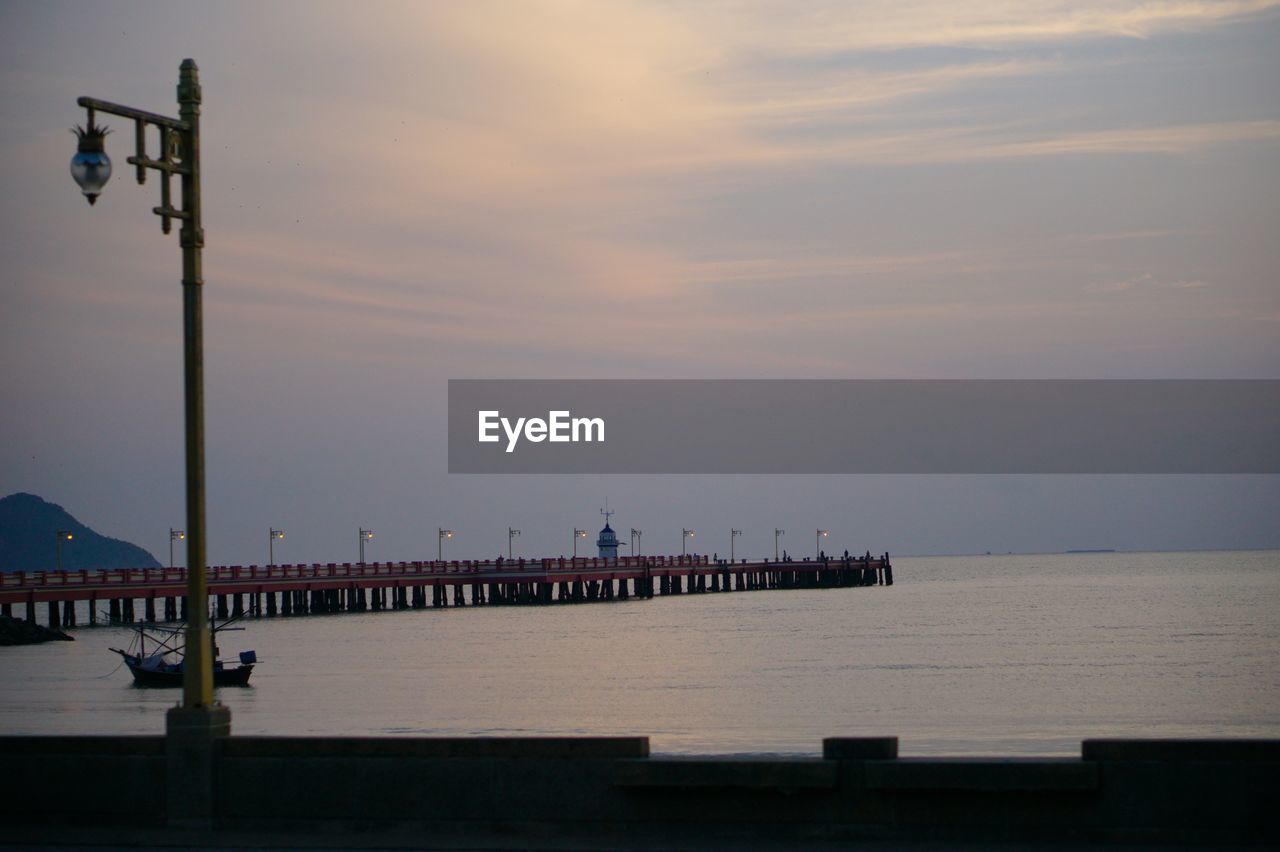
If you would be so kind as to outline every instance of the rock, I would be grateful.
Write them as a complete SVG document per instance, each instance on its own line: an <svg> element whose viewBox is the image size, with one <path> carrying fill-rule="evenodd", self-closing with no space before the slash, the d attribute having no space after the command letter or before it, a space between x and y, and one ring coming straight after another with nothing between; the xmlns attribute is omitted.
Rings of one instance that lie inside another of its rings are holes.
<svg viewBox="0 0 1280 852"><path fill-rule="evenodd" d="M72 637L60 631L52 629L21 619L0 615L0 646L35 644L53 640L74 641Z"/></svg>

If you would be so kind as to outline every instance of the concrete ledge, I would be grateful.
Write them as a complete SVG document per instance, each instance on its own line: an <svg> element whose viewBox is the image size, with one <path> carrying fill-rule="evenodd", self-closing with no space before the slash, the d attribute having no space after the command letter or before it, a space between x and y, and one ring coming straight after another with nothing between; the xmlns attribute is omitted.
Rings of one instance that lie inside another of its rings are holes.
<svg viewBox="0 0 1280 852"><path fill-rule="evenodd" d="M296 757L327 758L343 757L434 758L541 758L589 759L644 758L650 754L648 737L521 737L332 738L237 736L227 739L222 746L224 756L229 758Z"/></svg>
<svg viewBox="0 0 1280 852"><path fill-rule="evenodd" d="M251 832L263 846L295 846L299 832L341 832L332 845L442 843L446 835L496 837L509 848L524 848L541 838L567 849L566 837L591 837L582 847L616 848L635 837L653 837L657 848L732 848L770 839L809 849L826 840L881 840L906 843L964 841L977 850L994 843L1091 841L1193 844L1214 848L1243 843L1280 849L1280 821L1272 815L1280 795L1280 754L1275 740L1094 740L1081 749L1096 758L868 758L869 754L891 754L892 738L832 738L823 750L839 758L747 756L650 757L647 737L410 738L220 737L196 757L209 760L208 776L181 763L180 737L38 737L0 736L0 763L20 784L0 798L0 819L12 844L14 832L101 828L158 832L167 824L188 831L195 810L179 810L196 785L212 780L208 832L171 835L208 838L211 847L238 832Z"/></svg>
<svg viewBox="0 0 1280 852"><path fill-rule="evenodd" d="M898 737L841 737L839 738L827 738L823 740L823 758L830 760L890 760L898 758Z"/></svg>
<svg viewBox="0 0 1280 852"><path fill-rule="evenodd" d="M639 761L622 761L615 765L613 782L615 787L656 788L747 788L766 789L835 788L838 782L838 766L833 762L810 758L746 758L724 759L690 758L662 758Z"/></svg>
<svg viewBox="0 0 1280 852"><path fill-rule="evenodd" d="M1097 764L1069 758L998 759L926 759L922 758L880 762L867 762L865 766L866 786L871 789L893 790L1035 791L1096 790L1100 784Z"/></svg>
<svg viewBox="0 0 1280 852"><path fill-rule="evenodd" d="M165 755L165 738L160 736L33 736L10 735L0 737L0 755L6 756L27 755L100 755L161 756Z"/></svg>
<svg viewBox="0 0 1280 852"><path fill-rule="evenodd" d="M1154 761L1258 763L1280 763L1280 740L1272 739L1146 739L1089 739L1082 742L1082 758L1088 761Z"/></svg>

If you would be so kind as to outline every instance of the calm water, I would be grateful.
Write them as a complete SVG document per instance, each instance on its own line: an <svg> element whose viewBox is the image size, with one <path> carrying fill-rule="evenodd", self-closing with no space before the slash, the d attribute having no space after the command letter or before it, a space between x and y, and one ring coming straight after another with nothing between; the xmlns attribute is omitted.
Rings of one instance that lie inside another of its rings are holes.
<svg viewBox="0 0 1280 852"><path fill-rule="evenodd" d="M222 634L223 655L253 646L261 659L250 689L220 689L237 733L289 735L550 734L649 734L655 751L671 753L761 752L817 753L824 735L898 735L904 754L1077 754L1081 738L1100 736L1280 736L1280 551L921 558L895 560L895 587L739 593L543 608L472 608L250 621L246 632ZM0 731L7 733L160 733L176 692L137 689L108 646L125 647L127 630L79 628L76 642L0 649Z"/></svg>

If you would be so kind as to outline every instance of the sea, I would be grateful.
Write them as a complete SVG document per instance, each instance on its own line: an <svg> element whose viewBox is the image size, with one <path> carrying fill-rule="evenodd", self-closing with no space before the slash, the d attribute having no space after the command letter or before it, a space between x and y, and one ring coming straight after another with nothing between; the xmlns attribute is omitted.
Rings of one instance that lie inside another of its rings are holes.
<svg viewBox="0 0 1280 852"><path fill-rule="evenodd" d="M671 754L820 754L824 736L897 736L901 755L1079 755L1081 739L1101 737L1280 737L1280 551L1241 552L1097 553L896 558L893 587L711 593L617 602L535 607L471 607L243 620L244 630L218 634L224 658L252 648L260 660L248 688L219 688L217 698L231 709L233 733L253 735L411 737L416 736L649 735L653 752ZM0 648L0 734L159 734L179 691L136 688L110 647L126 648L131 632L120 627L78 627L73 641Z"/></svg>

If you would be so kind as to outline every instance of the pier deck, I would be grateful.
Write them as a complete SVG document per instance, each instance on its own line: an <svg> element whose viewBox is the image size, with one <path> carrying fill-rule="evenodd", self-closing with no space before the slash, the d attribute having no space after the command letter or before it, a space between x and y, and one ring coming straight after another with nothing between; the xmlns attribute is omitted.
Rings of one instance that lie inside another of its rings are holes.
<svg viewBox="0 0 1280 852"><path fill-rule="evenodd" d="M207 581L216 616L281 615L492 604L537 604L618 600L674 594L779 589L893 585L892 567L887 555L796 561L714 561L705 556L652 556L375 563L292 564L209 567ZM40 572L0 574L0 610L10 616L14 605L24 605L27 620L35 622L38 604L47 604L50 627L76 626L75 601L89 601L89 623L98 623L97 603L107 602L109 623L135 622L134 601L143 601L143 621L185 619L186 569L178 568Z"/></svg>

